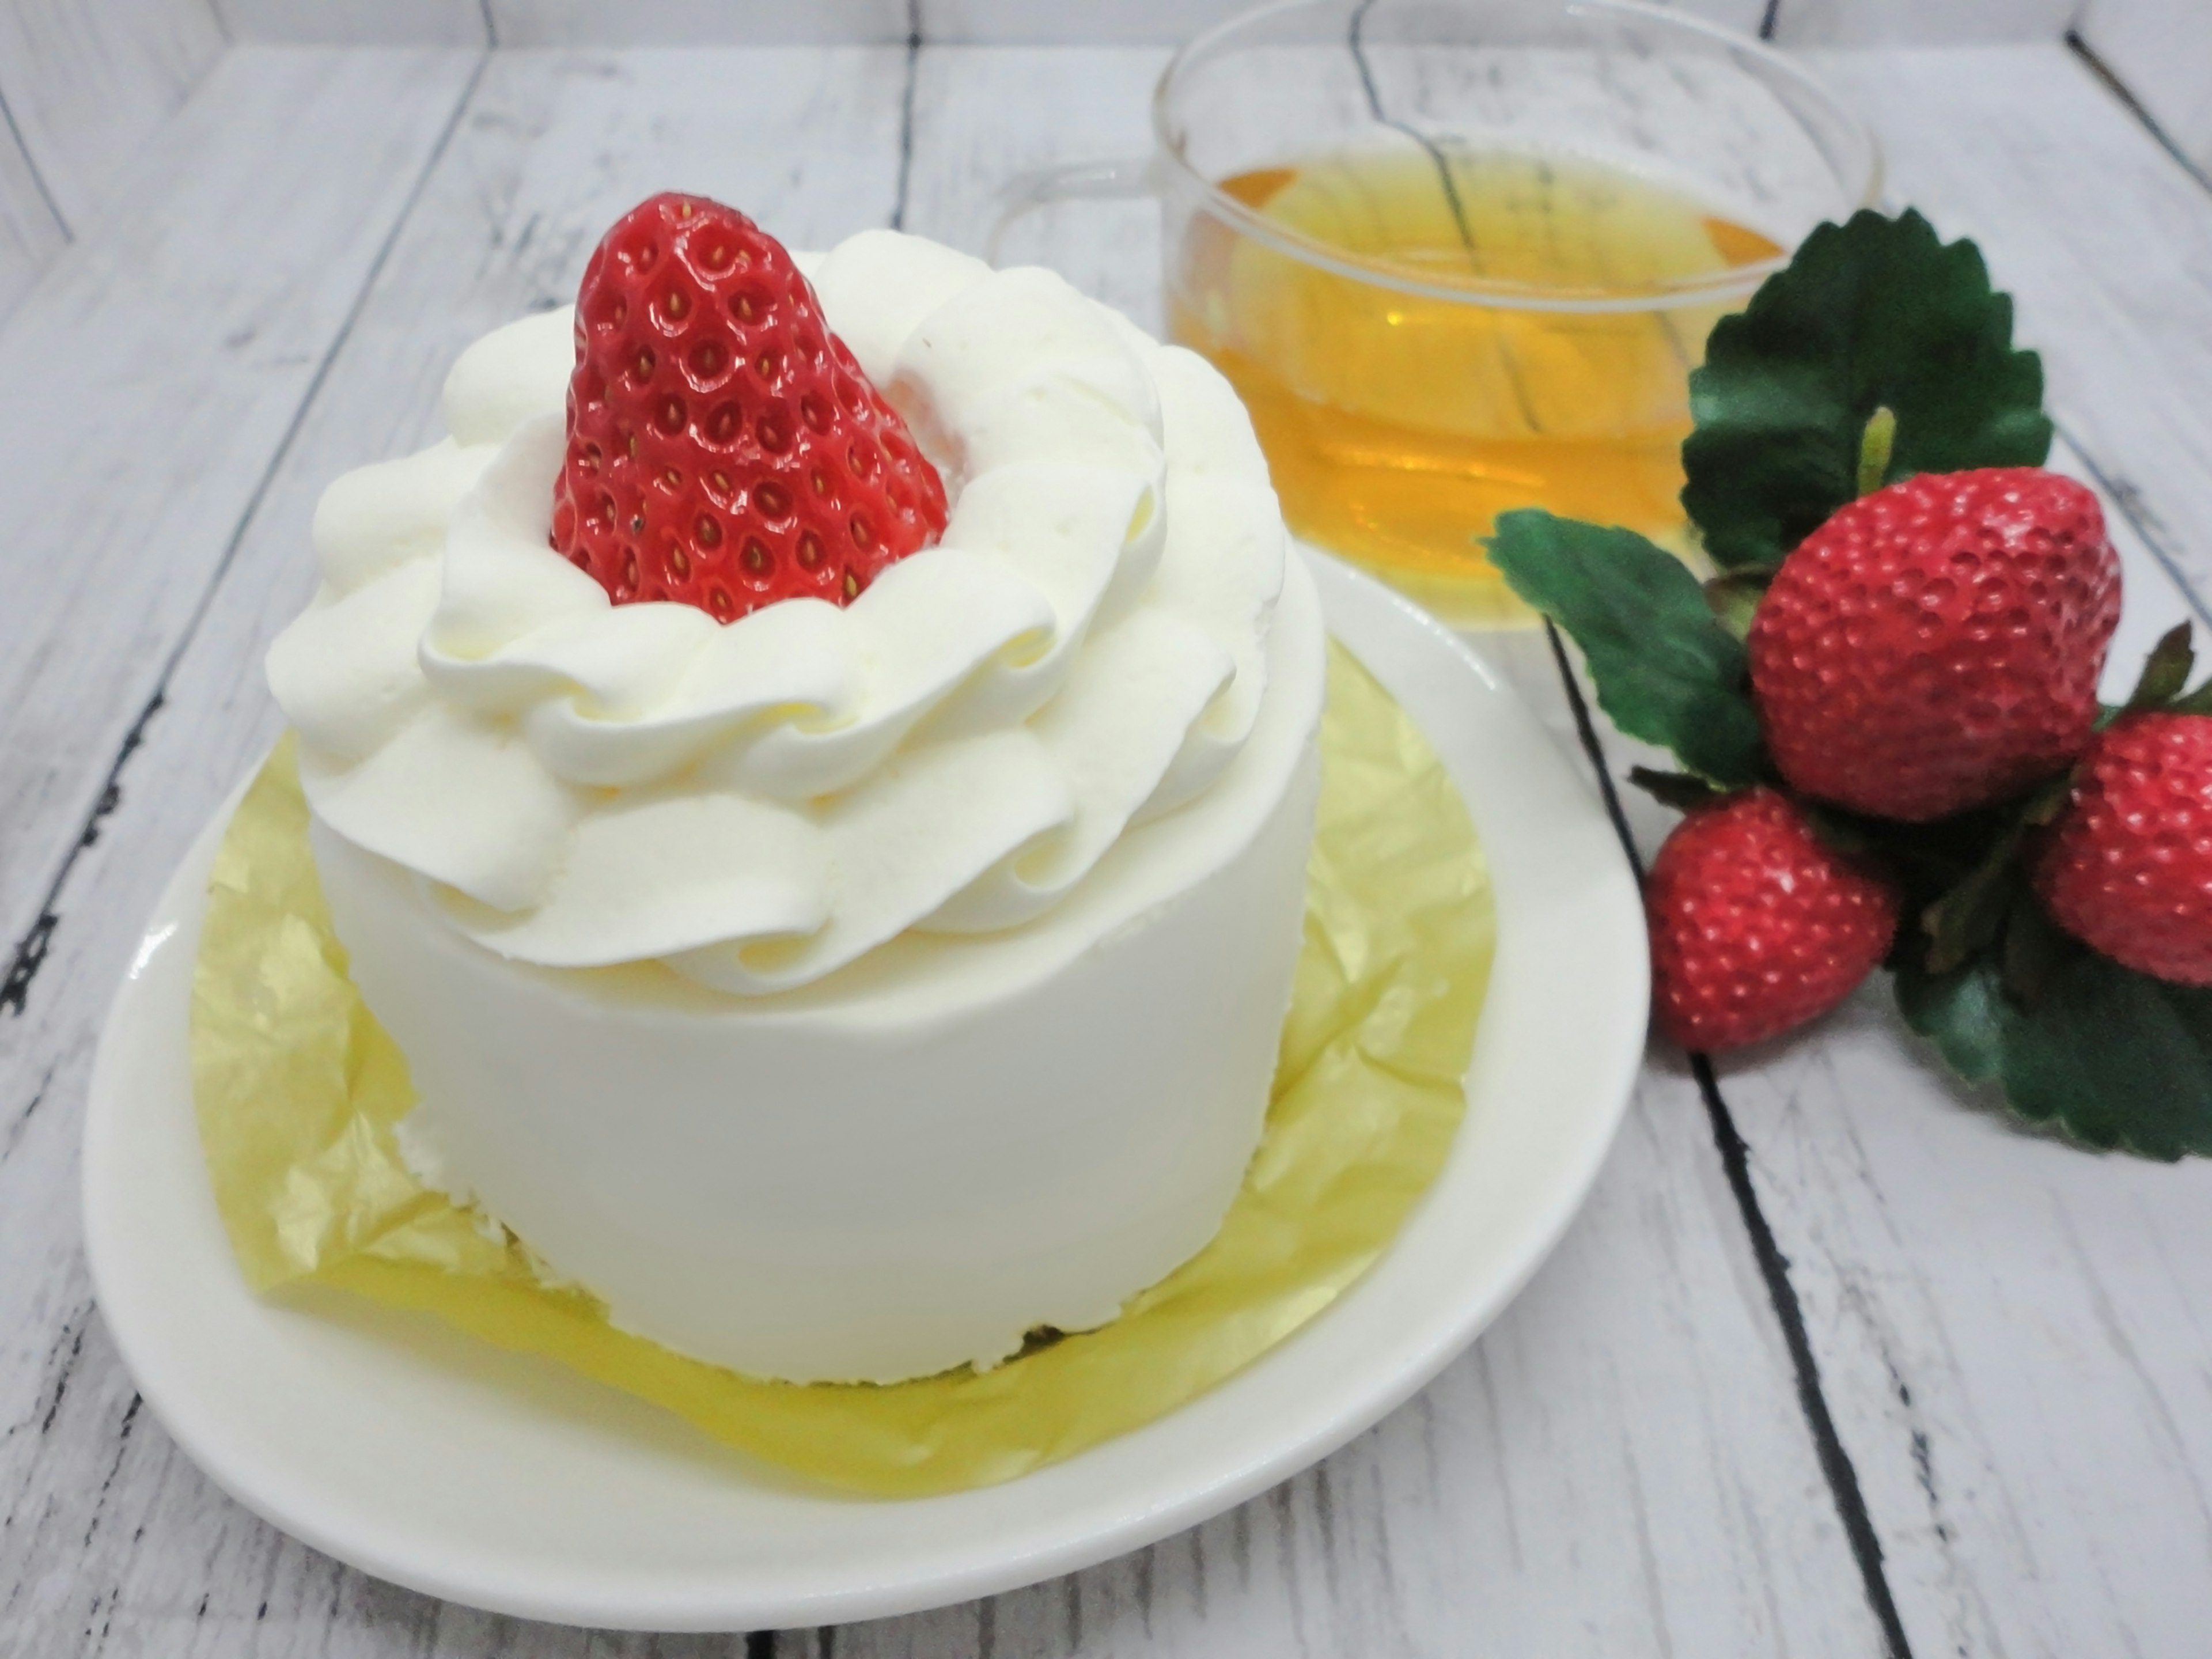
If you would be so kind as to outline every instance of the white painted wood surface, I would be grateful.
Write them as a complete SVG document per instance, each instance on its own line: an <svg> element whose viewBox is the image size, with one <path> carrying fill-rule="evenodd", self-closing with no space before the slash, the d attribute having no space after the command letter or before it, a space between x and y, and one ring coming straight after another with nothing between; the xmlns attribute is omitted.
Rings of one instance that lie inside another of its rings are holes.
<svg viewBox="0 0 2212 1659"><path fill-rule="evenodd" d="M106 203L109 185L178 109L216 62L225 45L222 27L208 0L0 0L0 318L3 318L75 234Z"/></svg>
<svg viewBox="0 0 2212 1659"><path fill-rule="evenodd" d="M2077 27L2082 40L2127 86L2199 172L2212 176L2212 9L2201 0L2087 0Z"/></svg>
<svg viewBox="0 0 2212 1659"><path fill-rule="evenodd" d="M41 398L0 398L0 447L9 457L9 567L27 573L9 605L16 632L0 668L0 917L10 937L23 937L106 785L113 758L148 709L179 642L186 636L324 368L452 115L474 58L411 49L396 52L232 52L128 182L147 205L75 243L0 334L0 386L68 386L87 421L60 422ZM249 228L261 253L240 257Z"/></svg>
<svg viewBox="0 0 2212 1659"><path fill-rule="evenodd" d="M904 40L916 21L924 37L938 44L1173 44L1255 3L1256 0L210 0L232 36L240 41L342 44L475 44L490 37L498 46L621 46L643 44L893 43ZM2081 0L1671 0L1680 9L1739 30L1757 32L1771 19L1778 39L1809 43L1858 45L2057 40L2075 19ZM2107 0L2108 3L2191 4L2192 0Z"/></svg>
<svg viewBox="0 0 2212 1659"><path fill-rule="evenodd" d="M112 0L92 5L76 0L0 0L0 82L14 125L64 220L76 226L90 217L116 174L143 151L147 139L180 106L220 55L225 40L208 0Z"/></svg>
<svg viewBox="0 0 2212 1659"><path fill-rule="evenodd" d="M1917 1063L1886 1000L1870 990L1810 1039L1742 1056L1723 1066L1720 1085L1753 1150L1753 1176L1816 1337L1825 1389L1881 1536L1891 1586L1917 1653L2197 1655L2212 1643L2212 1167L2093 1157L2018 1133L1940 1074ZM2111 482L2129 566L2130 653L2212 595L2212 203L2075 64L2048 49L1833 60L1822 67L1881 130L1891 152L1895 196L1921 204L1948 232L1975 234L2018 303L2019 333L2045 353L2055 415L2078 447L2059 459ZM2146 538L2191 583L2193 596L2160 583ZM2132 678L2117 665L2107 694Z"/></svg>
<svg viewBox="0 0 2212 1659"><path fill-rule="evenodd" d="M834 1632L659 1640L518 1626L380 1585L270 1531L210 1488L141 1409L88 1298L73 1200L78 1109L105 1002L170 863L273 728L258 654L311 586L303 529L319 485L344 467L423 441L450 356L484 327L566 295L605 220L653 187L687 186L737 200L795 243L885 222L977 246L997 180L1024 166L1139 146L1158 50L883 46L717 52L233 52L113 190L135 206L63 251L24 311L0 328L0 384L65 386L56 400L0 402L0 573L12 586L0 623L0 918L21 951L0 1032L0 1653L186 1655L1273 1655L2199 1654L2212 1627L2212 1210L2203 1174L2094 1158L2011 1133L1913 1060L1872 996L1814 1034L1724 1067L1717 1113L1674 1055L1654 1054L1617 1153L1562 1250L1476 1349L1379 1429L1264 1499L1124 1561L987 1602ZM1885 130L1899 197L1983 239L2051 368L2058 416L2159 547L2124 529L2135 640L2185 604L2160 566L2209 573L2204 354L2212 353L2212 204L2059 48L1834 58L1830 71ZM1025 247L1140 313L1155 308L1157 246L1139 209L1054 214ZM1565 744L1576 730L1539 635L1493 644Z"/></svg>

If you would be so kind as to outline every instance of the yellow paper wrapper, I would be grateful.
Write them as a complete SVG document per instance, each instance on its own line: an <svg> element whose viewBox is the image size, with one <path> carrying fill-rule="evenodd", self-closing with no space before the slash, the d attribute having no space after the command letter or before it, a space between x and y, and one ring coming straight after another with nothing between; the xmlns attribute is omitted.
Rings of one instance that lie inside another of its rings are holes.
<svg viewBox="0 0 2212 1659"><path fill-rule="evenodd" d="M1160 1417L1245 1366L1321 1312L1377 1259L1442 1165L1464 1109L1462 1086L1494 945L1494 914L1480 850L1460 798L1412 720L1347 653L1332 647L1318 828L1309 873L1304 942L1264 1136L1221 1231L1208 1247L1097 1331L1066 1337L984 1373L964 1369L898 1385L794 1385L754 1379L684 1357L613 1327L588 1292L542 1282L526 1246L495 1221L418 1183L400 1158L393 1127L415 1103L404 1059L355 992L318 884L291 739L280 743L243 799L217 854L195 975L191 1048L199 1128L220 1212L243 1273L258 1291L313 1281L440 1317L500 1346L541 1355L675 1412L720 1442L822 1480L882 1496L940 1492L1007 1480Z"/></svg>

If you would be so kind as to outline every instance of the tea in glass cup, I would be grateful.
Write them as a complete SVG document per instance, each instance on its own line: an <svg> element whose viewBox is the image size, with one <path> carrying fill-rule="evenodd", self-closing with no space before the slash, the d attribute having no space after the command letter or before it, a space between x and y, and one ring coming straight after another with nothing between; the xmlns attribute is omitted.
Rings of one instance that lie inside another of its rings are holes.
<svg viewBox="0 0 2212 1659"><path fill-rule="evenodd" d="M1689 428L1686 379L1725 301L1663 309L1582 311L1505 308L1396 290L1319 268L1197 215L1176 257L1167 315L1174 338L1206 354L1233 382L1252 415L1288 520L1302 537L1389 573L1449 610L1468 611L1488 595L1471 541L1501 512L1534 502L1567 516L1630 526L1663 542L1681 534L1680 445ZM1679 191L1574 156L1407 147L1323 155L1219 180L1224 192L1297 234L1358 258L1446 289L1504 280L1567 289L1714 277L1775 258L1775 242Z"/></svg>
<svg viewBox="0 0 2212 1659"><path fill-rule="evenodd" d="M1480 546L1498 513L1525 505L1632 528L1688 552L1678 449L1690 426L1686 383L1714 322L1741 305L1813 226L1875 199L1880 166L1869 133L1790 60L1743 36L1626 0L1291 0L1236 18L1191 42L1168 67L1154 98L1158 152L1148 163L1095 164L1024 180L1009 217L1062 196L1156 192L1163 204L1164 311L1170 334L1219 366L1248 404L1294 533L1366 566L1461 626L1523 619Z"/></svg>

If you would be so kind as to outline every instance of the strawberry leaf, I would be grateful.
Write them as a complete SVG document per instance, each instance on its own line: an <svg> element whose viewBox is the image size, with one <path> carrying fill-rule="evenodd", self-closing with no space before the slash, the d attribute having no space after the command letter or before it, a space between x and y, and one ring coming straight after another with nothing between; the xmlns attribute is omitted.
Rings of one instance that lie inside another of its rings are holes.
<svg viewBox="0 0 2212 1659"><path fill-rule="evenodd" d="M1663 805L1685 813L1711 805L1725 798L1723 793L1702 779L1687 774L1663 772L1638 765L1631 769L1629 781Z"/></svg>
<svg viewBox="0 0 2212 1659"><path fill-rule="evenodd" d="M2136 973L2048 929L2037 937L2039 987L2032 1011L2007 993L2000 953L1987 951L1948 973L1931 974L1909 962L1899 964L1894 981L1898 1003L1909 1025L1929 1039L1955 1072L1971 1082L1997 1081L2011 1109L2025 1120L2060 1129L2083 1144L2171 1161L2187 1154L2212 1155L2212 991L2173 984Z"/></svg>
<svg viewBox="0 0 2212 1659"><path fill-rule="evenodd" d="M2179 696L2195 667L2191 623L2184 621L2160 638L2151 653L2123 712L2133 712L2166 706Z"/></svg>
<svg viewBox="0 0 2212 1659"><path fill-rule="evenodd" d="M1762 741L1749 693L1745 647L1714 617L1698 581L1676 557L1632 531L1587 525L1531 507L1502 514L1487 544L1489 556L1516 594L1565 629L1581 647L1601 705L1625 735L1673 750L1686 768L1719 786L1737 787L1757 781L1765 771Z"/></svg>
<svg viewBox="0 0 2212 1659"><path fill-rule="evenodd" d="M1929 971L1940 974L1955 969L1996 941L2011 905L2020 879L2014 857L2021 835L2017 827L1993 843L1985 857L1952 888L1923 911L1921 921L1929 940L1926 964Z"/></svg>
<svg viewBox="0 0 2212 1659"><path fill-rule="evenodd" d="M1729 573L1712 578L1703 584L1703 592L1714 616L1730 634L1739 640L1747 640L1759 605L1774 573L1766 569L1749 569Z"/></svg>
<svg viewBox="0 0 2212 1659"><path fill-rule="evenodd" d="M1893 990L1901 1013L1912 1030L1932 1042L1952 1070L1970 1084L1984 1084L1997 1077L2004 1062L2007 1007L1998 975L1986 961L1978 959L1947 974L1930 974L1908 958L1894 963Z"/></svg>
<svg viewBox="0 0 2212 1659"><path fill-rule="evenodd" d="M1992 289L1980 253L1970 240L1942 245L1929 223L1911 210L1894 219L1865 210L1844 224L1814 229L1786 268L1764 283L1743 313L1722 320L1710 335L1705 363L1689 377L1695 429L1684 446L1684 507L1703 532L1706 550L1723 568L1775 563L1861 489L1863 460L1884 484L1914 474L2042 463L2053 428L2040 410L2044 379L2037 354L2011 347L2012 301Z"/></svg>

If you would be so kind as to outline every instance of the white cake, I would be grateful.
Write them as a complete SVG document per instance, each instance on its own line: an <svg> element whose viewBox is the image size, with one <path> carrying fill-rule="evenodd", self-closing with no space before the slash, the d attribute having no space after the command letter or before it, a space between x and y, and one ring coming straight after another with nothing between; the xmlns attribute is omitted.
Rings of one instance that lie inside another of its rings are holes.
<svg viewBox="0 0 2212 1659"><path fill-rule="evenodd" d="M871 231L805 265L837 331L943 472L952 509L942 541L890 567L849 606L789 599L727 624L682 604L622 605L546 545L573 351L568 313L524 319L471 347L447 382L447 441L334 483L313 524L323 589L270 653L270 684L296 730L322 884L362 995L406 1054L420 1100L402 1135L417 1171L509 1225L550 1268L603 1297L615 1322L681 1352L763 1377L890 1381L1006 1358L1037 1328L1095 1328L1214 1234L1258 1139L1297 949L1317 780L1324 641L1312 583L1293 558L1248 417L1221 377L1038 270L1000 272L922 240Z"/></svg>

